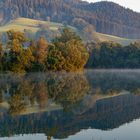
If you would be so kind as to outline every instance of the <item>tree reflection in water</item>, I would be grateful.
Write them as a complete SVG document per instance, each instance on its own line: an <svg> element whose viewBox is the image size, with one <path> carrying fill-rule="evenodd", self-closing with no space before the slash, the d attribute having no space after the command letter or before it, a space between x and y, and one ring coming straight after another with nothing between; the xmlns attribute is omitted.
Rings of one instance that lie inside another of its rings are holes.
<svg viewBox="0 0 140 140"><path fill-rule="evenodd" d="M127 71L123 72L101 71L88 71L84 73L48 73L50 74L42 73L38 73L23 75L9 75L11 74L0 75L0 133L0 137L9 136L17 134L24 134L43 133L47 135L49 140L53 137L58 138L65 138L80 131L82 129L94 128L106 130L108 129L112 129L132 120L140 117L140 98L139 94L140 88L140 73L136 71L136 72Z"/></svg>
<svg viewBox="0 0 140 140"><path fill-rule="evenodd" d="M48 106L50 101L51 102L55 102L57 104L61 105L66 111L71 108L81 100L82 100L85 94L87 94L89 87L88 82L86 78L83 74L78 74L57 73L59 74L54 73L46 74L42 73L39 73L35 74L30 74L21 76L21 75L17 76L9 75L1 75L0 96L1 103L3 100L8 103L9 107L9 113L12 115L17 115L25 111L28 106L31 105L31 106L38 105L39 109L44 108Z"/></svg>

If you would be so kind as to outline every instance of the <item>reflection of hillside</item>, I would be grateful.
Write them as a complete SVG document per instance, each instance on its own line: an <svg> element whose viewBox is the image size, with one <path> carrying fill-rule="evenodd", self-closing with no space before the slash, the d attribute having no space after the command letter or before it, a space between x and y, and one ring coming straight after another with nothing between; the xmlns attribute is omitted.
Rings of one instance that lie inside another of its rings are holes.
<svg viewBox="0 0 140 140"><path fill-rule="evenodd" d="M96 106L97 102L101 100L105 100L113 98L114 99L116 97L118 97L122 95L129 94L129 92L125 91L123 91L119 93L115 92L111 94L104 94L106 95L102 94L90 94L84 97L84 98L80 104L80 105L76 107L72 110L74 114L78 114L76 115L80 114L78 115L82 114L91 108L95 108L93 107Z"/></svg>
<svg viewBox="0 0 140 140"><path fill-rule="evenodd" d="M58 132L57 137L61 136L60 135L62 131L63 134L63 130L66 137L67 136L74 134L82 129L88 129L88 128L105 130L112 129L116 128L124 124L132 121L140 117L140 96L134 96L130 94L124 94L126 95L115 96L111 98L107 98L103 99L97 101L93 108L91 108L87 111L82 114L75 116L72 117L71 122L66 122L66 126L65 124L63 128L59 129L60 130L60 134Z"/></svg>
<svg viewBox="0 0 140 140"><path fill-rule="evenodd" d="M6 136L16 134L20 134L39 133L44 133L49 136L49 130L53 129L52 128L56 130L54 136L54 137L59 138L64 138L74 134L82 129L86 129L91 128L106 130L115 128L125 123L132 121L132 120L140 117L140 96L134 96L130 94L123 94L125 95L116 96L99 100L97 100L95 105L91 108L82 114L78 115L71 113L66 113L61 110L49 112L49 113L46 112L42 113L27 115L22 116L13 118L6 114L1 115L0 124L0 128L1 136Z"/></svg>
<svg viewBox="0 0 140 140"><path fill-rule="evenodd" d="M21 111L20 114L17 115L23 115L36 113L43 112L48 112L58 110L62 110L63 108L59 105L55 105L57 104L51 102L42 108L40 108L40 106L38 104L30 106L26 106L26 110ZM0 112L6 112L4 111L9 110L10 107L8 103L6 102L2 102L4 103L0 103L0 110L1 108Z"/></svg>

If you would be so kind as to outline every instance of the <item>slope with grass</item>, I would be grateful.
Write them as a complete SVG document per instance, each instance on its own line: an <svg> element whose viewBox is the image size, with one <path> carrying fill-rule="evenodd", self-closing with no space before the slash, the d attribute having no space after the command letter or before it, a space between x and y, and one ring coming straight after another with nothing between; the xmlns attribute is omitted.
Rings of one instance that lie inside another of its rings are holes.
<svg viewBox="0 0 140 140"><path fill-rule="evenodd" d="M31 32L35 34L41 27L42 26L47 27L45 28L49 28L49 30L54 31L54 32L59 30L60 28L64 28L65 26L63 24L59 23L44 21L37 20L25 18L18 18L15 20L13 20L7 24L3 26L0 26L0 33L3 33L8 31L9 30L24 31L26 30ZM138 41L140 40L132 39L120 38L120 37L109 35L96 32L95 31L94 37L98 39L98 40L102 42L103 41L111 41L119 43L123 45L127 45L131 43L132 42ZM71 26L67 26L70 28L77 32L77 29Z"/></svg>
<svg viewBox="0 0 140 140"><path fill-rule="evenodd" d="M95 34L96 38L98 38L100 42L106 41L110 41L118 43L124 46L129 45L131 43L132 43L140 41L140 39L131 39L123 38L119 37L106 34L104 34L96 32Z"/></svg>
<svg viewBox="0 0 140 140"><path fill-rule="evenodd" d="M7 24L3 26L0 26L0 32L5 32L9 30L14 30L21 31L28 30L33 32L34 33L38 31L40 29L40 25L48 26L51 30L55 30L53 31L60 29L58 28L63 27L63 24L51 22L37 20L25 18L18 18L15 20L13 20Z"/></svg>
<svg viewBox="0 0 140 140"><path fill-rule="evenodd" d="M73 21L75 21L75 19L79 18L92 25L95 26L97 32L103 33L105 34L109 34L126 38L133 38L135 39L140 38L140 13L134 12L134 11L112 2L108 1L95 2L91 3L85 2L82 0L0 0L0 25L3 25L13 19L15 19L19 17L31 18L36 19L46 20L50 20L54 22L60 22L66 23L70 25L73 25Z"/></svg>

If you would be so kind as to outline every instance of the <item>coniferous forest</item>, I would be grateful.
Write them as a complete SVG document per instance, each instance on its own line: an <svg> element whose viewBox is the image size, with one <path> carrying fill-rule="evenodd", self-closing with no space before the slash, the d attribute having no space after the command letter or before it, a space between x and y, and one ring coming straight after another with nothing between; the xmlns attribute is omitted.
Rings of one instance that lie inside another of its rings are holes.
<svg viewBox="0 0 140 140"><path fill-rule="evenodd" d="M123 37L130 38L136 38L136 39L140 37L140 25L139 27L140 19L140 14L129 9L121 6L112 2L106 2L106 1L94 3L90 3L79 0L1 0L0 3L0 24L3 25L6 23L19 17L22 17L46 21L46 20L55 22L62 23L62 22L73 26L75 22L75 20L81 20L81 19L88 24L92 25L94 26L96 31L101 33L110 34Z"/></svg>

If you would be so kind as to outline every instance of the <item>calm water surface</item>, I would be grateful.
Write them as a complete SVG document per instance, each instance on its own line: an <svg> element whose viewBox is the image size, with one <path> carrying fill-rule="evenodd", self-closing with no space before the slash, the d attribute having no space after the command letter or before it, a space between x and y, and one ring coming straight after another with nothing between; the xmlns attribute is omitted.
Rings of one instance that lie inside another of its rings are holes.
<svg viewBox="0 0 140 140"><path fill-rule="evenodd" d="M82 73L36 73L21 75L1 74L0 77L0 140L61 140L59 139L68 140L140 140L140 74L140 70L89 70Z"/></svg>

